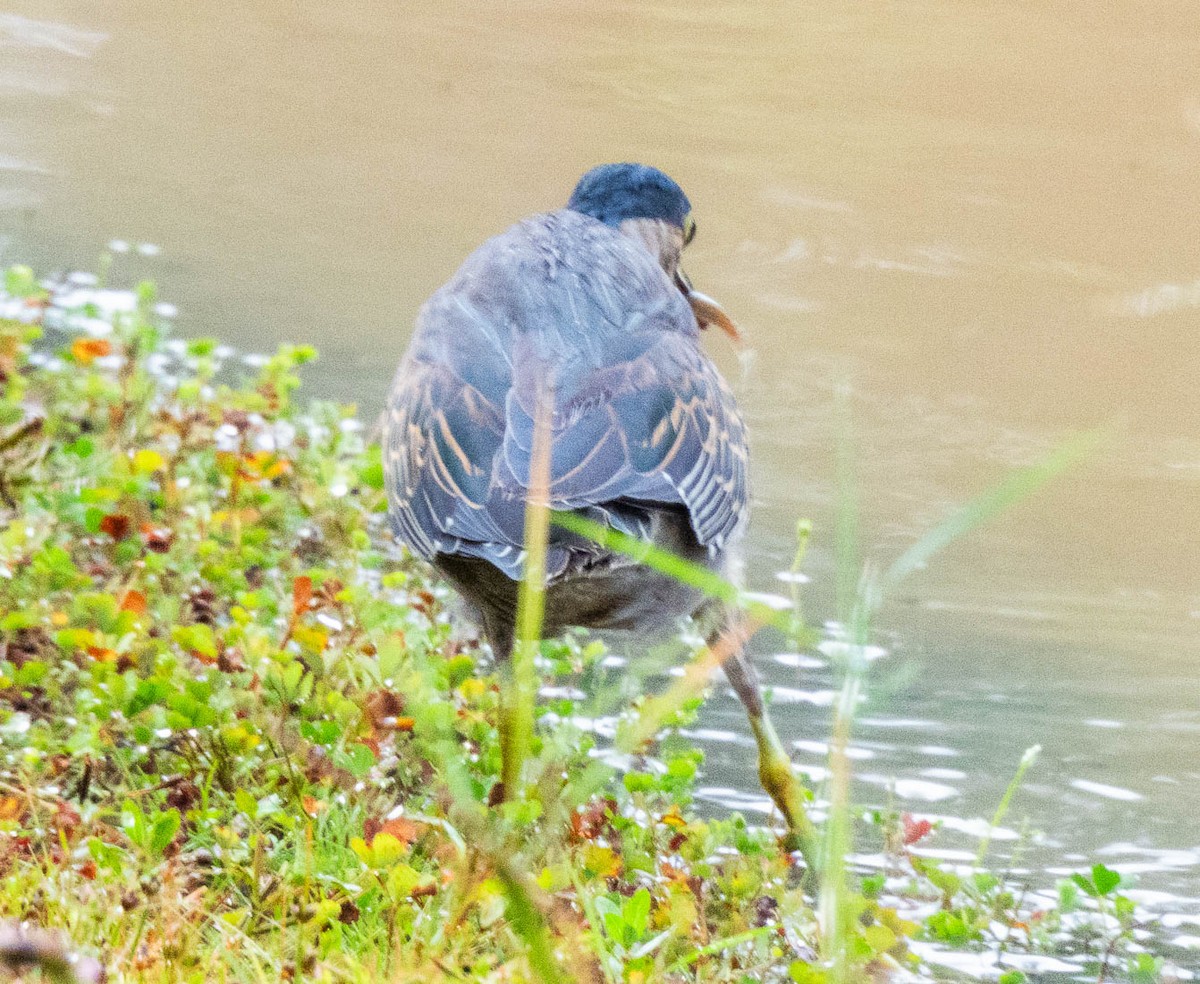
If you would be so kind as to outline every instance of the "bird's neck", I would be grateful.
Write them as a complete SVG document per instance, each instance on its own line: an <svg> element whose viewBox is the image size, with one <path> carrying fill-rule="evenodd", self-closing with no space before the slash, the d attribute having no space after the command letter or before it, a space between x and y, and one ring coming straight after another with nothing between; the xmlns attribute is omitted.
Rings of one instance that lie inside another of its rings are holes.
<svg viewBox="0 0 1200 984"><path fill-rule="evenodd" d="M643 246L656 260L671 280L675 279L683 246L683 232L669 223L658 219L636 218L623 220L618 227L621 233Z"/></svg>

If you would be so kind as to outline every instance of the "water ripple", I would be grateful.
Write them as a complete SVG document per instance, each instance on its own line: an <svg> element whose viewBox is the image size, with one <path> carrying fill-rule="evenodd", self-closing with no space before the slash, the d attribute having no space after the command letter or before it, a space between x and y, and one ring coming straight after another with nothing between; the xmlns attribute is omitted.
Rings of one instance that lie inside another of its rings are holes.
<svg viewBox="0 0 1200 984"><path fill-rule="evenodd" d="M31 19L12 14L0 14L0 46L12 46L47 49L74 57L85 58L91 57L99 46L107 40L108 35L102 32L90 31L59 23Z"/></svg>

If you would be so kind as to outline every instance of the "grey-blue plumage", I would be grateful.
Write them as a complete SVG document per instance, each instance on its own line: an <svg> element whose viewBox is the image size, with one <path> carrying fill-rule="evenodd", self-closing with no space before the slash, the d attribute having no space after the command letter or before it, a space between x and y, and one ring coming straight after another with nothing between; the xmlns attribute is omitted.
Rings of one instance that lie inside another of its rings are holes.
<svg viewBox="0 0 1200 984"><path fill-rule="evenodd" d="M536 426L548 435L550 507L577 512L724 574L745 530L748 510L746 434L730 389L700 347L700 329L714 323L736 337L736 328L716 302L695 291L679 267L681 252L696 233L690 203L677 184L658 169L636 164L608 164L584 174L565 209L529 218L482 245L420 311L412 344L396 375L384 422L384 463L391 518L398 537L449 580L475 609L499 661L511 655ZM548 547L543 631L552 636L571 625L654 633L709 604L698 591L631 559L552 526ZM744 630L733 613L713 607L720 617L709 638L720 641L723 670L746 707L759 749L759 775L788 823L789 839L813 863L816 839L786 754L767 717L754 669L743 648ZM519 782L517 759L505 756L500 796L508 782Z"/></svg>
<svg viewBox="0 0 1200 984"><path fill-rule="evenodd" d="M478 558L516 581L522 576L522 543L535 418L541 405L551 401L549 491L552 508L582 511L636 537L651 537L660 514L684 517L696 543L690 552L719 567L743 530L747 514L747 451L744 427L730 390L699 344L700 328L685 296L642 243L591 217L566 209L527 219L481 246L421 310L411 347L395 379L385 424L385 457L391 513L397 534L416 554L437 564L444 558ZM546 569L551 585L590 575L617 562L595 546L556 528L551 533Z"/></svg>

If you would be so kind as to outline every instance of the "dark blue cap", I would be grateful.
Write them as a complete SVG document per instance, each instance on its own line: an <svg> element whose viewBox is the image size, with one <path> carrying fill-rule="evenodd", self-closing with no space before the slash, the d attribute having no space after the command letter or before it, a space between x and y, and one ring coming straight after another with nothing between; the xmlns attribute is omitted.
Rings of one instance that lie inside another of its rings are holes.
<svg viewBox="0 0 1200 984"><path fill-rule="evenodd" d="M690 202L678 184L663 172L651 166L632 163L603 164L587 172L578 182L567 205L571 209L591 216L611 226L618 226L623 220L640 218L664 220L682 228L691 208Z"/></svg>

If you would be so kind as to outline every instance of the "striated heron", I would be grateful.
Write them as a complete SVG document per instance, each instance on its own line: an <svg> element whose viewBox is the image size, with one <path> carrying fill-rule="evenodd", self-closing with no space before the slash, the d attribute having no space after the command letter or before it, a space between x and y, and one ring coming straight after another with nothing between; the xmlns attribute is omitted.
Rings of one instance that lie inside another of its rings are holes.
<svg viewBox="0 0 1200 984"><path fill-rule="evenodd" d="M736 328L718 304L694 290L680 268L681 253L696 233L689 200L675 181L654 167L626 163L599 165L581 178L565 208L526 219L480 246L420 310L411 344L396 376L385 416L384 455L391 520L399 539L438 570L471 604L499 662L511 656L537 427L549 428L547 495L551 509L573 511L723 574L730 568L748 522L747 447L744 426L730 389L700 346L700 329L714 324L736 337ZM547 544L544 633L554 635L571 626L654 633L670 630L681 616L703 613L713 622L715 608L696 589L595 543L552 526ZM767 717L754 667L738 644L721 665L748 712L758 745L760 777L807 858L812 860L812 831L790 763Z"/></svg>

